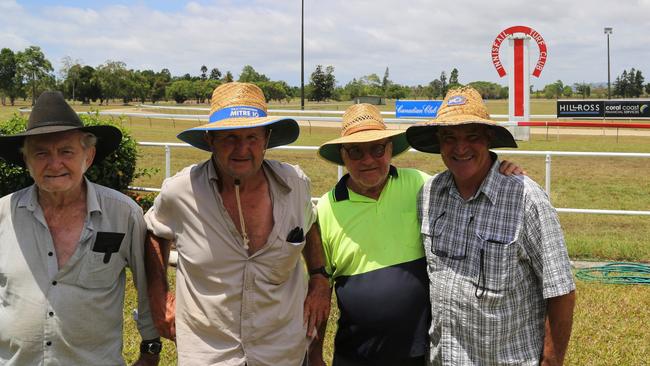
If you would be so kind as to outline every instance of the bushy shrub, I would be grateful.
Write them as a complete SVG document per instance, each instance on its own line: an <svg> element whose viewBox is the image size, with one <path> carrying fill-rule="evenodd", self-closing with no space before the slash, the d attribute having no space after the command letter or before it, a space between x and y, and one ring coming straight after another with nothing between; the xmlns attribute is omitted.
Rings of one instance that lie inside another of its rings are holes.
<svg viewBox="0 0 650 366"><path fill-rule="evenodd" d="M127 130L118 124L100 119L98 114L83 114L81 118L85 126L96 125L112 125L120 129L123 136L119 148L98 164L93 164L85 174L92 182L124 192L133 179L150 173L145 170L136 171L136 163L138 155L136 142ZM14 192L33 183L26 168L17 167L0 159L0 196ZM0 124L0 133L8 135L18 133L26 129L27 118L15 114L12 118Z"/></svg>

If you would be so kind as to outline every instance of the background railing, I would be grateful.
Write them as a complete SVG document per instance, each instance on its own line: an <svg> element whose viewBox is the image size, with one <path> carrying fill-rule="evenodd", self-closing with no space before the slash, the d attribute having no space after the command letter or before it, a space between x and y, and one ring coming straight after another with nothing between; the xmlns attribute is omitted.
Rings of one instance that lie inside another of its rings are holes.
<svg viewBox="0 0 650 366"><path fill-rule="evenodd" d="M629 153L607 152L580 152L558 151L533 151L511 150L498 150L498 154L511 155L518 155L537 156L544 157L545 161L545 173L544 188L550 198L551 193L552 157L557 156L586 157L610 157L633 158L650 158L650 153ZM558 212L590 214L638 215L646 215L650 216L650 211L614 210L592 209L564 208L556 208ZM171 177L171 151L172 147L184 148L192 146L188 144L182 143L139 142L139 146L156 146L164 148L165 152L165 178ZM319 148L316 146L281 146L273 149L282 150L308 150L315 151ZM128 187L133 190L153 192L159 192L161 189L146 187ZM337 170L337 175L339 179L343 174L343 168L339 166ZM410 149L409 152L421 153L413 149Z"/></svg>

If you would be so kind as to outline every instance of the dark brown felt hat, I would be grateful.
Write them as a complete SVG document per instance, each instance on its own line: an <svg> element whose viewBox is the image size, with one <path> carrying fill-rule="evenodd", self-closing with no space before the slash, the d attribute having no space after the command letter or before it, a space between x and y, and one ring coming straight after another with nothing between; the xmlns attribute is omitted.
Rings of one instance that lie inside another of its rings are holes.
<svg viewBox="0 0 650 366"><path fill-rule="evenodd" d="M59 91L46 91L39 96L30 114L26 131L12 135L0 135L0 157L10 163L25 167L24 162L20 151L25 137L68 131L77 130L93 133L97 137L96 152L93 163L99 162L118 148L122 137L121 131L116 127L107 125L85 126L77 114L67 103Z"/></svg>

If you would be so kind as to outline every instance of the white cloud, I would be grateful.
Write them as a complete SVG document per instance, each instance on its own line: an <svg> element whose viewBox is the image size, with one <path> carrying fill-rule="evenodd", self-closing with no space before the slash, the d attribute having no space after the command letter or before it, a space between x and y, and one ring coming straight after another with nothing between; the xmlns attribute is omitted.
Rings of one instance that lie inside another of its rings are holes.
<svg viewBox="0 0 650 366"><path fill-rule="evenodd" d="M305 0L305 71L307 79L317 64L334 65L339 83L371 73L382 75L388 65L393 81L410 85L424 84L455 67L459 69L461 82L484 80L507 83L507 79L499 79L490 61L490 45L500 31L512 25L526 25L538 30L550 48L548 61L540 79L532 78L531 83L539 87L559 79L567 83L606 80L606 39L603 33L603 26L613 26L611 41L612 78L633 66L649 74L645 60L650 59L647 37L650 32L650 23L645 18L650 12L650 0L634 1L579 0L568 2L558 0L513 2L504 0L485 1L443 2L421 0L389 1ZM84 6L28 6L7 0L0 0L0 44L16 51L31 45L41 46L47 57L56 65L65 55L81 59L94 67L110 59L124 61L129 68L158 70L168 67L175 76L187 73L197 75L201 65L232 71L236 78L244 65L249 64L273 79L282 79L294 85L300 82L300 2L287 0L229 1L191 1L173 11L154 8L155 2L103 6L91 1ZM537 51L533 49L530 55L533 63Z"/></svg>

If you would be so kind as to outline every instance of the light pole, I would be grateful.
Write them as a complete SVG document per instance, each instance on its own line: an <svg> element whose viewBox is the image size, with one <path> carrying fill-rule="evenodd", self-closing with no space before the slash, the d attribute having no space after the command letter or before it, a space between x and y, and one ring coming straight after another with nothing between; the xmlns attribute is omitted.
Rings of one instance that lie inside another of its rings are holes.
<svg viewBox="0 0 650 366"><path fill-rule="evenodd" d="M301 3L301 110L304 110L304 0L302 0Z"/></svg>
<svg viewBox="0 0 650 366"><path fill-rule="evenodd" d="M610 44L609 37L611 33L612 35L613 29L612 27L605 27L604 30L604 34L606 34L607 38L607 62L608 82L608 99L611 99L611 88L610 69Z"/></svg>

